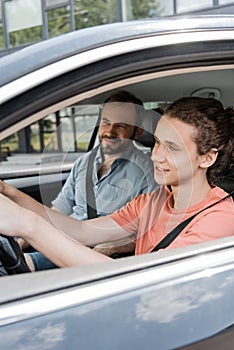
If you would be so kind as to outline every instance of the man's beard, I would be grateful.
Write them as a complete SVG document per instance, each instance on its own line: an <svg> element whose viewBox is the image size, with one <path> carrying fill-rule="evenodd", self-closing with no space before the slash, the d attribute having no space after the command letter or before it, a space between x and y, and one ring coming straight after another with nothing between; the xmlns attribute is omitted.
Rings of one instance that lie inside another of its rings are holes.
<svg viewBox="0 0 234 350"><path fill-rule="evenodd" d="M117 141L121 139L112 138L108 138L116 141L115 147L113 147L110 145L103 145L102 141L100 139L103 154L110 155L119 154L117 153L122 153L132 144L132 140L127 139L122 142ZM119 142L119 145L118 143Z"/></svg>

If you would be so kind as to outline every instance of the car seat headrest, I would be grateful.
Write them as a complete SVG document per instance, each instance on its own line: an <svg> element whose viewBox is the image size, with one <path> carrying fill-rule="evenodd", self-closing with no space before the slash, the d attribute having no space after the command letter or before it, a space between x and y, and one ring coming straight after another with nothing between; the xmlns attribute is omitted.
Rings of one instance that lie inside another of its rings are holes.
<svg viewBox="0 0 234 350"><path fill-rule="evenodd" d="M142 133L136 141L138 143L146 147L153 148L155 143L154 136L155 130L158 122L161 117L161 115L157 112L153 110L145 110L142 119L142 125L144 129Z"/></svg>

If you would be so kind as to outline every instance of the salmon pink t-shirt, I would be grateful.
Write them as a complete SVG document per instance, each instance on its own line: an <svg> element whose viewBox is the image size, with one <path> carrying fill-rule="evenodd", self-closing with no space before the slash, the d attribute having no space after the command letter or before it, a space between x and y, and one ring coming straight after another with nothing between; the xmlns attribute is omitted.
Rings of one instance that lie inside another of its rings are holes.
<svg viewBox="0 0 234 350"><path fill-rule="evenodd" d="M173 198L172 194L167 187L162 186L155 191L140 195L135 198L124 207L110 215L113 220L125 230L135 236L136 240L136 247L135 254L141 254L148 253L175 227L181 222L206 207L224 197L228 194L219 187L212 188L205 199L198 203L184 210L177 210L173 208ZM234 235L234 206L232 198L230 197L197 215L181 232L177 238L169 245L167 249L186 246L228 236Z"/></svg>

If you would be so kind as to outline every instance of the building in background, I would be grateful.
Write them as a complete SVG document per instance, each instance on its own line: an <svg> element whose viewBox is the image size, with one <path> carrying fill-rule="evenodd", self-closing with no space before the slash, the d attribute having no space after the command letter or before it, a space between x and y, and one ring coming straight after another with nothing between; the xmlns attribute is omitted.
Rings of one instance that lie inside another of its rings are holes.
<svg viewBox="0 0 234 350"><path fill-rule="evenodd" d="M199 14L234 13L234 0L150 0L34 0L0 0L0 56L19 49L38 41L44 40L72 31L87 27L114 22L174 15ZM0 159L4 152L4 158L13 154L39 154L46 151L51 152L65 152L69 147L69 152L77 152L86 151L88 144L87 140L89 135L84 130L89 130L91 121L97 121L100 106L94 106L87 108L72 106L48 115L43 119L19 131L0 142Z"/></svg>
<svg viewBox="0 0 234 350"><path fill-rule="evenodd" d="M87 27L114 22L146 18L155 18L159 16L168 16L189 14L194 13L212 14L220 13L227 14L234 13L234 0L150 0L85 0L0 0L0 55L37 41L45 40L52 37L71 31Z"/></svg>

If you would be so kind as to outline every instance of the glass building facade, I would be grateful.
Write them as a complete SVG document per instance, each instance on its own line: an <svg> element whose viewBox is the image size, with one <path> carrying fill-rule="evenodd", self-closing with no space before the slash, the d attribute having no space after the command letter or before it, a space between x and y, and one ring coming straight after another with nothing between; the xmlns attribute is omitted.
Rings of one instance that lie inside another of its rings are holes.
<svg viewBox="0 0 234 350"><path fill-rule="evenodd" d="M71 31L87 27L119 21L124 21L145 18L155 18L159 16L166 16L181 15L195 13L234 13L234 1L226 0L150 0L82 0L0 0L0 54L32 43L38 41L44 40Z"/></svg>
<svg viewBox="0 0 234 350"><path fill-rule="evenodd" d="M159 16L168 16L201 13L234 13L234 1L226 0L174 0L155 0L151 1L145 0L0 0L0 56L38 41L44 40L68 32L87 27L119 21L124 21L145 18L155 18ZM34 154L46 152L81 152L87 150L90 137L90 131L98 119L100 105L87 108L73 106L62 109L21 130L0 142L0 163L1 161L1 154L8 155L23 153Z"/></svg>

